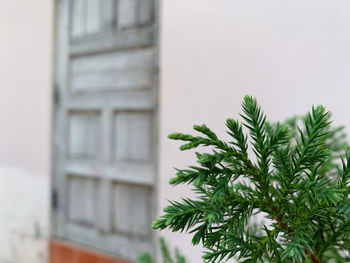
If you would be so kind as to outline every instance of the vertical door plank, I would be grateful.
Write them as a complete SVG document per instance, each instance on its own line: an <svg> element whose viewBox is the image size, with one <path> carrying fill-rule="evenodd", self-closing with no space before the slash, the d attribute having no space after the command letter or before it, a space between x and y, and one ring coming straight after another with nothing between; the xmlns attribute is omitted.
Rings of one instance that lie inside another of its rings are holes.
<svg viewBox="0 0 350 263"><path fill-rule="evenodd" d="M139 0L138 5L138 24L140 25L150 24L153 18L153 1L155 0Z"/></svg>
<svg viewBox="0 0 350 263"><path fill-rule="evenodd" d="M115 25L116 4L116 0L103 0L101 4L102 4L102 20L104 31L107 31L113 29Z"/></svg>
<svg viewBox="0 0 350 263"><path fill-rule="evenodd" d="M67 181L69 190L69 219L76 222L80 224L91 225L95 225L96 207L97 207L96 184L95 180L92 179L75 177L70 176Z"/></svg>
<svg viewBox="0 0 350 263"><path fill-rule="evenodd" d="M97 218L98 218L97 222L98 228L102 233L107 233L111 231L111 218L112 214L111 207L111 193L112 181L106 178L105 174L101 174L99 189L99 204ZM106 109L102 112L101 125L102 129L101 144L102 142L101 158L102 162L106 165L110 162L111 156L111 134L113 118L113 114L111 110Z"/></svg>
<svg viewBox="0 0 350 263"><path fill-rule="evenodd" d="M118 17L117 15L118 21L118 28L126 28L135 26L137 23L137 10L138 0L119 0L118 3Z"/></svg>
<svg viewBox="0 0 350 263"><path fill-rule="evenodd" d="M98 206L96 218L97 218L97 226L99 230L103 233L110 233L111 231L111 207L110 200L112 182L106 178L101 178L99 185L98 198Z"/></svg>
<svg viewBox="0 0 350 263"><path fill-rule="evenodd" d="M114 227L116 232L127 233L130 231L131 227L131 218L129 198L130 193L130 189L126 186L117 184L114 188L114 205L113 209Z"/></svg>
<svg viewBox="0 0 350 263"><path fill-rule="evenodd" d="M100 0L88 0L87 3L87 21L86 19L87 34L90 35L95 34L101 31L102 14L101 9L102 1Z"/></svg>
<svg viewBox="0 0 350 263"><path fill-rule="evenodd" d="M72 37L75 38L83 37L85 34L85 14L86 0L73 0L72 9Z"/></svg>
<svg viewBox="0 0 350 263"><path fill-rule="evenodd" d="M146 235L150 232L151 218L151 201L150 190L146 187L139 186L135 185L117 184L115 187L115 203L114 224L117 232L121 232L126 234L135 235Z"/></svg>
<svg viewBox="0 0 350 263"><path fill-rule="evenodd" d="M94 156L98 153L99 141L99 116L97 112L88 112L81 111L77 112L70 112L69 134L69 152L71 157L90 157Z"/></svg>
<svg viewBox="0 0 350 263"><path fill-rule="evenodd" d="M69 66L69 58L68 54L70 37L68 29L71 25L70 19L71 11L71 2L68 0L61 0L63 1L58 1L56 7L58 20L56 25L57 39L57 47L55 57L56 57L55 78L55 87L59 95L60 99L55 101L55 124L53 148L53 164L52 162L54 176L52 177L53 189L58 198L56 198L57 206L52 211L52 233L57 236L64 236L66 230L67 210L68 203L66 175L64 173L64 160L66 153L66 122L66 111L62 98L65 98L67 89L67 69Z"/></svg>
<svg viewBox="0 0 350 263"><path fill-rule="evenodd" d="M150 191L148 188L136 187L131 190L130 202L131 206L130 205L131 215L131 233L136 234L146 235L150 232L151 228L151 200Z"/></svg>
<svg viewBox="0 0 350 263"><path fill-rule="evenodd" d="M142 161L147 161L151 159L151 117L149 113L131 112L126 112L117 114L116 127L115 126L116 134L115 154L117 160Z"/></svg>

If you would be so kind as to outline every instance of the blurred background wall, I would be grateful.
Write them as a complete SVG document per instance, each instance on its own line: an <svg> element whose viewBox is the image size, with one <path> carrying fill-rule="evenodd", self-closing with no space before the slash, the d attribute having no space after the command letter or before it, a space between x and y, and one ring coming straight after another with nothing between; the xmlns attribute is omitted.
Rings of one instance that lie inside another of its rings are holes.
<svg viewBox="0 0 350 263"><path fill-rule="evenodd" d="M161 62L159 162L158 205L160 211L168 199L178 199L189 190L185 187L172 187L168 185L169 178L174 174L173 167L183 167L192 163L193 153L182 153L178 151L178 144L165 138L172 131L190 132L193 123L205 123L220 134L224 134L224 122L227 117L237 117L242 97L247 93L256 96L271 120L282 119L291 115L304 113L313 104L325 104L334 114L335 122L350 125L348 115L349 109L350 33L349 0L319 0L269 1L247 0L243 1L225 0L163 0L161 4ZM50 164L52 43L53 1L37 0L2 1L0 12L0 30L1 34L0 55L0 179L0 262L45 262L48 221ZM161 232L171 244L180 248L192 262L200 262L200 248L192 248L189 236Z"/></svg>
<svg viewBox="0 0 350 263"><path fill-rule="evenodd" d="M161 44L161 84L160 129L159 208L164 207L167 199L179 199L182 194L188 193L186 188L172 187L166 183L174 173L173 167L184 167L193 163L193 153L178 151L179 143L165 138L169 133L175 131L190 132L193 124L205 123L220 135L225 131L224 121L229 117L237 118L243 96L249 94L256 96L270 120L277 120L297 114L303 114L314 104L323 104L334 113L335 123L346 124L350 128L349 112L350 80L350 18L348 14L350 1L315 0L273 1L246 0L242 1L228 0L176 0L163 0L162 5ZM177 246L194 262L200 262L200 249L195 249L190 245L190 237L162 232L173 244Z"/></svg>
<svg viewBox="0 0 350 263"><path fill-rule="evenodd" d="M51 110L51 90L53 27L53 1L41 0L13 0L9 1L1 1L0 18L0 130L0 262L17 263L29 263L46 262L49 213L48 211L49 197Z"/></svg>

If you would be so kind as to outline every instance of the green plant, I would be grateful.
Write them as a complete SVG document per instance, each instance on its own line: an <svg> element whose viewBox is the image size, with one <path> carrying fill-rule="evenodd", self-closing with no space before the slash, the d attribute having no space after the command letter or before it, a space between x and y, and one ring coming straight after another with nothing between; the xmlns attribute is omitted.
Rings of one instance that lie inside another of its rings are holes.
<svg viewBox="0 0 350 263"><path fill-rule="evenodd" d="M159 238L159 242L161 250L162 260L163 263L186 263L186 260L184 256L180 253L178 249L175 249L175 259L173 259L169 250L168 246L163 238ZM154 263L155 261L149 253L145 252L138 258L137 262L140 263Z"/></svg>
<svg viewBox="0 0 350 263"><path fill-rule="evenodd" d="M228 119L226 123L232 141L226 142L218 138L216 134L204 125L195 125L194 129L204 136L195 136L179 133L170 134L168 138L187 142L179 148L186 151L200 146L209 147L209 151L205 153L196 152L198 166L190 166L185 169L178 169L175 177L170 180L170 184L191 184L196 195L195 199L185 198L180 201L171 201L169 206L164 208L165 213L153 223L153 228L158 229L168 228L174 231L185 231L194 235L192 241L195 246L201 242L207 250L203 257L206 262L213 262L225 260L235 257L241 262L327 262L331 259L341 262L350 262L349 254L350 250L350 155L342 151L348 146L344 141L342 128L332 128L330 124L330 114L321 106L315 107L303 118L289 120L286 124L269 124L254 98L246 96L242 104L243 112L243 124L249 132L250 143L239 120Z"/></svg>

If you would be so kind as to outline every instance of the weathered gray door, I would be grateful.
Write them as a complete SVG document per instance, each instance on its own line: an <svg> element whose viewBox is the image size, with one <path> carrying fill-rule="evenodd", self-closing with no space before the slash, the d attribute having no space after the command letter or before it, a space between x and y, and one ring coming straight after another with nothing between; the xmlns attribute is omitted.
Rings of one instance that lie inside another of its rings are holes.
<svg viewBox="0 0 350 263"><path fill-rule="evenodd" d="M156 130L157 76L158 63L156 41L157 37L156 0L56 0L56 50L54 126L53 189L52 230L53 236L126 258L135 259L143 250L152 250L151 220L154 209L154 187L156 171Z"/></svg>

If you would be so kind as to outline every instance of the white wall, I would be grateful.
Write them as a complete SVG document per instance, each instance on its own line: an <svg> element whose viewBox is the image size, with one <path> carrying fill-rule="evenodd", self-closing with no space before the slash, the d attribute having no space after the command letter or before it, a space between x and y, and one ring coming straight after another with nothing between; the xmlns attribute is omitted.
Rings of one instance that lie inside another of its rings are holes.
<svg viewBox="0 0 350 263"><path fill-rule="evenodd" d="M50 157L51 93L53 14L53 1L43 0L13 0L9 1L1 1L0 18L0 162L0 262L19 263L37 263L45 262L47 251L48 220L49 216L48 208L49 192Z"/></svg>
<svg viewBox="0 0 350 263"><path fill-rule="evenodd" d="M221 135L225 131L224 122L227 117L237 117L240 110L240 103L245 93L256 96L271 120L275 120L306 112L314 104L325 104L333 113L337 123L347 124L349 132L350 122L348 116L350 109L350 17L348 13L350 2L346 0L282 0L278 1L240 0L164 0L162 9L161 42L161 67L162 73L160 107L160 191L159 210L167 203L165 199L178 199L183 194L187 193L184 188L173 188L166 183L174 173L173 167L183 167L193 163L193 153L185 153L178 150L179 143L169 140L165 137L172 131L190 131L194 123L206 123ZM184 239L178 235L162 232L173 244L179 247L190 258L192 263L200 262L200 249L193 249L188 238Z"/></svg>

